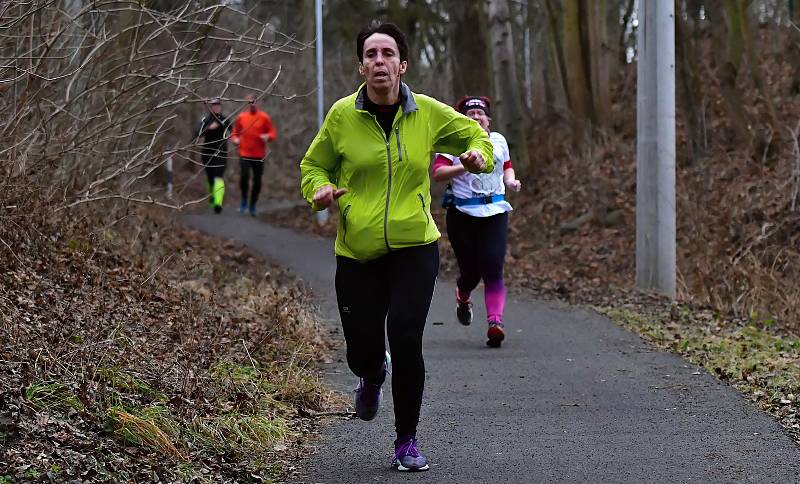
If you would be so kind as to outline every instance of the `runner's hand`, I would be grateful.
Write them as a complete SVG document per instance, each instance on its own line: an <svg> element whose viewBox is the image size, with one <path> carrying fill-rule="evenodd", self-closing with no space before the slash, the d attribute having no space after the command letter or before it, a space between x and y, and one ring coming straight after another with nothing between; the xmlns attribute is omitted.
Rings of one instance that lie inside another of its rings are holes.
<svg viewBox="0 0 800 484"><path fill-rule="evenodd" d="M333 201L338 199L348 191L347 189L337 189L332 185L324 185L318 189L313 198L314 205L320 209L324 209L329 207Z"/></svg>
<svg viewBox="0 0 800 484"><path fill-rule="evenodd" d="M266 134L263 134L259 135L260 139L265 143L267 143L268 139L268 134L264 133Z"/></svg>
<svg viewBox="0 0 800 484"><path fill-rule="evenodd" d="M484 170L486 166L486 162L483 157L479 152L475 150L471 150L460 155L459 158L462 164L468 171L473 172L479 172Z"/></svg>
<svg viewBox="0 0 800 484"><path fill-rule="evenodd" d="M519 192L521 189L521 184L520 180L516 179L512 180L509 180L505 182L507 188L515 192Z"/></svg>
<svg viewBox="0 0 800 484"><path fill-rule="evenodd" d="M208 126L207 130L216 130L220 125L218 122L214 121Z"/></svg>

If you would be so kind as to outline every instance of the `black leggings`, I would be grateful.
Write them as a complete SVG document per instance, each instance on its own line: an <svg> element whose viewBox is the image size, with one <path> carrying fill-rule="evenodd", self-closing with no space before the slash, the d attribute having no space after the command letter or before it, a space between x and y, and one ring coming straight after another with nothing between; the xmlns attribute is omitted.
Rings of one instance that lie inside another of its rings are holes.
<svg viewBox="0 0 800 484"><path fill-rule="evenodd" d="M205 171L207 176L209 188L213 185L214 178L223 178L226 167L226 158L224 154L220 155L204 154L203 157L203 162L205 166Z"/></svg>
<svg viewBox="0 0 800 484"><path fill-rule="evenodd" d="M383 382L382 364L385 352L385 330L387 334L392 360L392 387L395 415L395 426L398 435L415 435L420 414L425 378L425 369L422 351L423 331L431 302L439 265L438 242L426 245L395 250L377 259L365 263L338 255L335 284L340 315L347 348L348 365L355 375L373 383Z"/></svg>
<svg viewBox="0 0 800 484"><path fill-rule="evenodd" d="M252 158L240 157L240 164L241 172L240 181L240 185L243 201L249 201L250 206L255 206L259 196L261 189L263 170L263 160ZM253 182L251 192L249 189L250 171L252 170L253 174ZM249 200L248 198L249 191Z"/></svg>
<svg viewBox="0 0 800 484"><path fill-rule="evenodd" d="M506 212L487 217L476 217L468 215L455 208L448 208L446 216L448 237L453 248L458 264L460 273L457 282L458 289L464 293L468 293L475 289L482 278L486 287L487 305L489 316L501 317L504 299L503 268L506 251L508 224L508 213Z"/></svg>

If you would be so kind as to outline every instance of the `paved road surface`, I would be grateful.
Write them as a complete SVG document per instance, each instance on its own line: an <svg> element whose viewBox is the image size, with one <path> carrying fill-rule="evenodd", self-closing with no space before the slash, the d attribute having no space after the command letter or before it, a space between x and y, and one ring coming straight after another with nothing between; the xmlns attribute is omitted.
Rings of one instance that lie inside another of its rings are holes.
<svg viewBox="0 0 800 484"><path fill-rule="evenodd" d="M426 391L418 437L432 467L429 472L410 475L393 471L389 465L394 435L390 388L386 388L384 406L375 421L339 420L326 427L318 453L305 461L303 483L427 482L431 483L628 482L800 482L800 450L770 416L753 408L729 387L678 357L649 348L642 340L595 313L555 303L510 299L507 305L507 340L500 350L485 347L482 296L476 293L476 323L466 328L455 321L452 283L439 281L432 305L424 339L427 374ZM285 266L306 281L318 297L326 324L339 326L333 291L334 262L332 242L269 226L249 217L229 212L220 215L194 214L184 216L185 223L213 235L235 239ZM340 361L324 368L333 387L350 392L356 380Z"/></svg>

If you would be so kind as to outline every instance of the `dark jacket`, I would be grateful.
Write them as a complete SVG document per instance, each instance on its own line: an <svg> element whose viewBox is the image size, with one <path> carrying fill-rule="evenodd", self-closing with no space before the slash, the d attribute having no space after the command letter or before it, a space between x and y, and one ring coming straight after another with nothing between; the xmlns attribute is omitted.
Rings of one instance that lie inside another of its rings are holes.
<svg viewBox="0 0 800 484"><path fill-rule="evenodd" d="M201 146L204 158L215 156L227 156L227 139L230 134L230 129L232 124L231 120L222 113L218 114L210 113L202 119L195 134L197 138L202 138ZM209 129L215 120L219 125L213 129Z"/></svg>

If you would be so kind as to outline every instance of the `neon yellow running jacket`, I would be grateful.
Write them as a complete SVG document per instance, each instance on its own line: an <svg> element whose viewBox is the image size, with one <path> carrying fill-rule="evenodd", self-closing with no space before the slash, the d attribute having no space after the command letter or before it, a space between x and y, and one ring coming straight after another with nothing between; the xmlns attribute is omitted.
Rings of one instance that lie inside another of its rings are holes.
<svg viewBox="0 0 800 484"><path fill-rule="evenodd" d="M319 188L329 184L339 188L345 188L349 191L338 199L339 217L335 249L337 255L364 261L379 257L395 249L427 244L439 239L440 234L431 216L430 176L429 171L433 153L438 152L459 155L469 150L478 150L486 160L485 173L493 171L493 147L486 132L473 120L457 112L451 107L425 95L412 93L405 83L401 83L401 107L396 114L388 140L376 117L364 110L365 84L361 85L356 93L341 99L334 104L300 164L302 195L316 211L312 198Z"/></svg>

